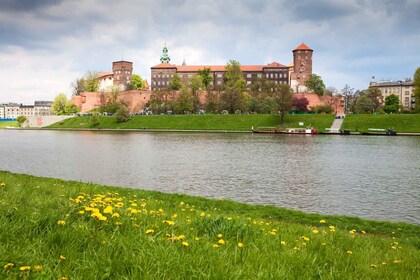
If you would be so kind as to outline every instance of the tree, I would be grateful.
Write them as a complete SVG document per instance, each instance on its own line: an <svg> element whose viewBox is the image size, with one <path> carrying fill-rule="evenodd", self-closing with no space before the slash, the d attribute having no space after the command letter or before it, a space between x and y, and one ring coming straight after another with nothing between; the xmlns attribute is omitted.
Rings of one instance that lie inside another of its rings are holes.
<svg viewBox="0 0 420 280"><path fill-rule="evenodd" d="M66 95L63 93L59 93L55 98L52 103L51 108L52 108L52 112L57 115L64 115L66 111L65 112L65 108L68 102Z"/></svg>
<svg viewBox="0 0 420 280"><path fill-rule="evenodd" d="M193 97L186 89L183 89L178 97L176 98L175 103L175 108L177 112L183 114L186 112L191 112L193 109L194 102Z"/></svg>
<svg viewBox="0 0 420 280"><path fill-rule="evenodd" d="M371 99L374 104L375 104L374 109L374 110L378 110L383 104L383 97L381 91L376 87L369 87L367 91L365 91L366 96Z"/></svg>
<svg viewBox="0 0 420 280"><path fill-rule="evenodd" d="M191 92L193 99L193 110L195 113L198 109L199 105L199 90L203 87L202 78L200 75L195 75L188 79L188 86L191 91Z"/></svg>
<svg viewBox="0 0 420 280"><path fill-rule="evenodd" d="M197 74L201 77L202 83L205 89L207 90L209 89L209 85L211 84L213 80L213 76L211 74L210 68L206 68L198 70Z"/></svg>
<svg viewBox="0 0 420 280"><path fill-rule="evenodd" d="M419 113L420 113L420 67L418 68L417 68L414 74L413 80L414 84L414 88L415 104L415 111Z"/></svg>
<svg viewBox="0 0 420 280"><path fill-rule="evenodd" d="M84 81L83 87L86 92L97 92L99 89L100 82L98 78L98 74L95 72L91 71L87 71L83 79Z"/></svg>
<svg viewBox="0 0 420 280"><path fill-rule="evenodd" d="M81 92L85 92L84 87L85 82L83 77L78 79L77 79L72 82L70 86L71 88L72 94L76 96L79 96Z"/></svg>
<svg viewBox="0 0 420 280"><path fill-rule="evenodd" d="M341 92L344 97L344 112L346 115L349 111L351 106L352 100L355 96L354 95L354 88L351 88L347 83L342 90L341 91Z"/></svg>
<svg viewBox="0 0 420 280"><path fill-rule="evenodd" d="M141 76L136 74L132 74L132 76L131 83L126 87L128 88L136 90L140 90L145 89L145 83Z"/></svg>
<svg viewBox="0 0 420 280"><path fill-rule="evenodd" d="M276 104L277 104L280 115L280 121L283 125L284 121L284 116L291 110L292 106L292 101L293 91L288 84L273 84L273 96Z"/></svg>
<svg viewBox="0 0 420 280"><path fill-rule="evenodd" d="M297 97L293 97L292 100L292 105L294 109L295 110L301 112L307 112L308 110L307 106L309 105L309 102L307 98L303 97L299 98Z"/></svg>
<svg viewBox="0 0 420 280"><path fill-rule="evenodd" d="M397 113L399 109L400 102L399 101L399 97L393 93L385 98L385 104L384 111L387 113Z"/></svg>
<svg viewBox="0 0 420 280"><path fill-rule="evenodd" d="M357 99L355 106L355 110L357 113L361 113L363 114L368 113L372 113L376 107L376 105L374 101L365 94L361 94Z"/></svg>
<svg viewBox="0 0 420 280"><path fill-rule="evenodd" d="M54 114L58 115L62 115L75 113L79 112L79 108L73 104L70 100L67 100L67 96L63 93L59 93L55 98L51 105L52 111Z"/></svg>
<svg viewBox="0 0 420 280"><path fill-rule="evenodd" d="M16 120L18 122L18 126L21 127L22 127L22 126L27 120L28 119L24 116L18 116Z"/></svg>
<svg viewBox="0 0 420 280"><path fill-rule="evenodd" d="M231 114L238 110L243 111L245 107L245 102L243 92L244 92L246 83L243 77L242 71L240 69L240 63L232 59L225 67L225 91L221 93L220 100L222 109L228 110Z"/></svg>
<svg viewBox="0 0 420 280"><path fill-rule="evenodd" d="M169 84L169 88L172 90L179 90L181 89L183 85L182 86L182 81L180 77L176 73L173 78L170 80Z"/></svg>
<svg viewBox="0 0 420 280"><path fill-rule="evenodd" d="M305 82L305 86L311 91L319 95L325 94L324 93L326 89L325 85L322 79L319 75L315 74L312 74L309 79Z"/></svg>

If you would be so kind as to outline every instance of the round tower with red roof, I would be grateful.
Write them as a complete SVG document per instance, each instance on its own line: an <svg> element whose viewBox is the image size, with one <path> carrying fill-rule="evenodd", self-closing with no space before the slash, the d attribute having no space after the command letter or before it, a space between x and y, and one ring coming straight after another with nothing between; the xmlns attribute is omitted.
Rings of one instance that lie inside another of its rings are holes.
<svg viewBox="0 0 420 280"><path fill-rule="evenodd" d="M304 85L307 80L309 79L312 74L312 58L313 50L303 43L293 50L293 72L291 80L293 80L291 84L292 88L297 92L305 91L306 89Z"/></svg>

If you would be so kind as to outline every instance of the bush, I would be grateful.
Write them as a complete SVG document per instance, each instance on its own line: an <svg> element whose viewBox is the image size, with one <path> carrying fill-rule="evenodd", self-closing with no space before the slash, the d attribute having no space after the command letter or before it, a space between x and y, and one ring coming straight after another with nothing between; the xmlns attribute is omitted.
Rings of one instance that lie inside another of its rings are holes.
<svg viewBox="0 0 420 280"><path fill-rule="evenodd" d="M130 119L130 115L127 107L126 106L122 106L116 111L115 116L116 118L118 123L126 122Z"/></svg>
<svg viewBox="0 0 420 280"><path fill-rule="evenodd" d="M100 120L99 116L95 113L90 117L90 122L91 126L98 126L100 124Z"/></svg>

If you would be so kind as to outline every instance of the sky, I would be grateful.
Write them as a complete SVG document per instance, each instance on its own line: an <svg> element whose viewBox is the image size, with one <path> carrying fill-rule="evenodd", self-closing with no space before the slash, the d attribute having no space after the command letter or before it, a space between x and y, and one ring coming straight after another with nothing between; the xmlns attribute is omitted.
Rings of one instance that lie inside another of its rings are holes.
<svg viewBox="0 0 420 280"><path fill-rule="evenodd" d="M230 60L235 59L243 65L264 65L274 61L286 65L292 62L292 50L303 42L314 50L313 59L313 72L321 76L327 87L335 87L340 91L346 84L355 89L366 89L374 75L377 80L400 80L411 77L420 63L420 0L214 0L0 0L0 103L13 102L32 104L36 100L53 100L57 94L63 92L70 98L72 81L83 76L88 71L105 72L112 71L112 62L122 60L133 61L133 72L150 81L150 68L158 64L162 49L166 43L173 64L181 64L185 58L187 65L225 65Z"/></svg>

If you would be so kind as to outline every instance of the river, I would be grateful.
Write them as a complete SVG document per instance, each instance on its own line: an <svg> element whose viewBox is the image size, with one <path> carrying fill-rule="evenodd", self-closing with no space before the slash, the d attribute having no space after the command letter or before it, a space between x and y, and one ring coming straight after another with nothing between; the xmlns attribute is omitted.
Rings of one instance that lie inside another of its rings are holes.
<svg viewBox="0 0 420 280"><path fill-rule="evenodd" d="M65 131L11 130L1 129L0 134L0 170L116 186L154 190L171 193L181 193L206 197L230 199L251 204L273 205L315 213L356 216L371 219L408 222L420 225L420 137L325 136L285 135L266 135L223 133L168 133Z"/></svg>

